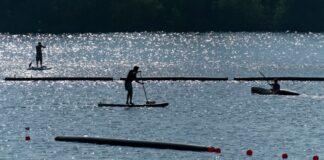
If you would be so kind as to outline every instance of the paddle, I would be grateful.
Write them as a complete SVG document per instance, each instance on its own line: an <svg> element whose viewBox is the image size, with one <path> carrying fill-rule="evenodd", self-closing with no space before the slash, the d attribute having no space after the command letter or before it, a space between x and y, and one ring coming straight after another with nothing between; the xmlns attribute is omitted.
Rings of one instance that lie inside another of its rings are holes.
<svg viewBox="0 0 324 160"><path fill-rule="evenodd" d="M29 64L29 69L32 65L33 61L32 60Z"/></svg>
<svg viewBox="0 0 324 160"><path fill-rule="evenodd" d="M32 60L31 61L28 66L29 66L29 69L31 67L33 62L34 62L34 59Z"/></svg>
<svg viewBox="0 0 324 160"><path fill-rule="evenodd" d="M139 72L140 74L140 76L142 80L142 84L145 96L146 100L146 104L155 104L155 101L148 101L147 95L145 87L143 80L143 78L141 72Z"/></svg>
<svg viewBox="0 0 324 160"><path fill-rule="evenodd" d="M260 71L258 71L263 77L264 78L266 79L266 76ZM267 80L268 85L272 86L269 82L269 80Z"/></svg>

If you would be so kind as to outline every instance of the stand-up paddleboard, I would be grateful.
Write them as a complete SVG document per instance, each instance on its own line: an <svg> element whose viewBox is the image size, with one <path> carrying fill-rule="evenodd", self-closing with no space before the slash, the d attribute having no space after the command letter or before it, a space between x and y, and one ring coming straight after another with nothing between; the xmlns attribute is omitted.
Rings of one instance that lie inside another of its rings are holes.
<svg viewBox="0 0 324 160"><path fill-rule="evenodd" d="M278 91L274 93L270 90L272 89L267 89L259 87L252 87L251 89L251 93L253 94L268 95L291 95L295 96L300 95L299 93L292 91L281 89Z"/></svg>
<svg viewBox="0 0 324 160"><path fill-rule="evenodd" d="M34 66L30 67L26 70L39 70L37 71L45 70L49 70L53 68L45 66L39 67L32 67Z"/></svg>
<svg viewBox="0 0 324 160"><path fill-rule="evenodd" d="M152 103L136 104L132 105L128 104L122 104L106 103L100 102L99 104L98 102L98 107L164 107L168 106L169 103Z"/></svg>

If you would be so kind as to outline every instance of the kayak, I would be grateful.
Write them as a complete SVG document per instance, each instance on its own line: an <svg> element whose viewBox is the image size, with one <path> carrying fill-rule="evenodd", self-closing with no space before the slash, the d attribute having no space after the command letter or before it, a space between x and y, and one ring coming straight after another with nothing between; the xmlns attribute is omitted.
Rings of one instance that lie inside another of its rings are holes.
<svg viewBox="0 0 324 160"><path fill-rule="evenodd" d="M102 102L98 103L98 107L165 107L169 104L167 103L152 103L136 104L132 105L126 104L122 104L106 103L100 103Z"/></svg>
<svg viewBox="0 0 324 160"><path fill-rule="evenodd" d="M252 87L251 89L251 93L253 94L268 95L293 95L297 96L295 95L300 95L299 93L292 91L281 89L275 93L272 92L271 89L269 89L258 87Z"/></svg>

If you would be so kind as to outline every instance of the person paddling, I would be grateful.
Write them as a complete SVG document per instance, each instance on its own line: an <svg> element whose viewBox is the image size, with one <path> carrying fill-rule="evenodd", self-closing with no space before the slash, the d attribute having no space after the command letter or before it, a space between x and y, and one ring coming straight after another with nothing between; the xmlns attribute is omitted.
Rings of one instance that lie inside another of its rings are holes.
<svg viewBox="0 0 324 160"><path fill-rule="evenodd" d="M44 46L40 43L42 42L38 42L38 45L36 47L36 64L38 69L38 64L40 61L40 65L42 68L42 48L46 48L46 46Z"/></svg>
<svg viewBox="0 0 324 160"><path fill-rule="evenodd" d="M278 79L274 79L274 83L270 84L272 86L271 90L273 93L277 93L280 89L280 84L278 83Z"/></svg>
<svg viewBox="0 0 324 160"><path fill-rule="evenodd" d="M134 105L132 101L133 95L133 91L132 82L134 81L138 83L143 85L143 83L138 81L136 77L137 73L142 72L138 70L140 69L139 68L138 66L134 66L134 68L128 72L127 79L126 77L125 84L125 89L128 93L127 92L127 97L126 104L129 105Z"/></svg>

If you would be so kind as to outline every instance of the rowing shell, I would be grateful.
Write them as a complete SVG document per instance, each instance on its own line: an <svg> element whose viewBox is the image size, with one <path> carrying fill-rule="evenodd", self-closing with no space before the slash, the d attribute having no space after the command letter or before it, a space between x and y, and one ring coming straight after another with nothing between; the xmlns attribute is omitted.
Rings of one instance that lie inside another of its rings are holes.
<svg viewBox="0 0 324 160"><path fill-rule="evenodd" d="M26 70L39 70L37 71L44 70L48 70L53 69L51 67L43 66L41 67L30 67Z"/></svg>
<svg viewBox="0 0 324 160"><path fill-rule="evenodd" d="M137 104L132 105L124 104L118 104L104 103L100 103L102 102L98 103L98 107L164 107L168 106L168 103L153 103Z"/></svg>
<svg viewBox="0 0 324 160"><path fill-rule="evenodd" d="M106 138L88 137L65 136L64 136L57 136L59 137L55 137L55 141L75 142L84 143L100 144L101 145L105 144L109 145L118 146L141 147L146 148L167 149L172 149L176 150L189 151L204 152L208 152L221 153L221 149L210 146L204 146L189 144L169 143L165 142L161 142L149 141L139 140L119 139Z"/></svg>
<svg viewBox="0 0 324 160"><path fill-rule="evenodd" d="M299 93L292 91L280 89L280 90L274 93L270 90L272 89L267 89L259 87L252 87L251 89L251 93L255 94L268 95L293 95L297 96L295 95L300 95Z"/></svg>

